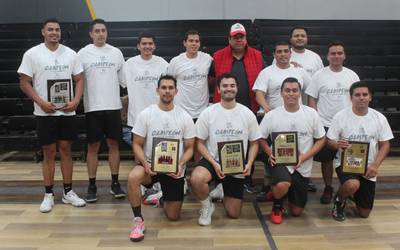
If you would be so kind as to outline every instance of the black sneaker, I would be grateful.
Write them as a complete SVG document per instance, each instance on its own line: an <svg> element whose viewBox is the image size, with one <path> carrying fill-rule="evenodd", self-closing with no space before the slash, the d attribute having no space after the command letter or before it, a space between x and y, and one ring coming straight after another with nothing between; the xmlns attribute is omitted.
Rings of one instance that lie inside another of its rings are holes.
<svg viewBox="0 0 400 250"><path fill-rule="evenodd" d="M248 192L246 193L251 193L251 194L256 192L256 188L250 183L245 183L243 187L244 187L244 191Z"/></svg>
<svg viewBox="0 0 400 250"><path fill-rule="evenodd" d="M126 196L126 195L125 191L121 188L120 183L115 183L111 185L111 187L110 194L111 194L116 198L125 198Z"/></svg>
<svg viewBox="0 0 400 250"><path fill-rule="evenodd" d="M312 184L311 178L308 184L307 188L309 192L316 192L317 190L316 186L313 182Z"/></svg>
<svg viewBox="0 0 400 250"><path fill-rule="evenodd" d="M88 186L88 190L85 198L85 201L89 203L93 203L97 201L98 200L97 195L97 187L95 186Z"/></svg>
<svg viewBox="0 0 400 250"><path fill-rule="evenodd" d="M324 189L324 191L321 197L320 198L320 203L323 204L330 204L332 200L333 194L333 187L329 186L326 186Z"/></svg>
<svg viewBox="0 0 400 250"><path fill-rule="evenodd" d="M345 208L346 203L345 199L344 201L340 201L337 197L337 195L336 194L334 201L332 211L332 216L335 220L339 221L343 221L346 219L345 216L344 208Z"/></svg>

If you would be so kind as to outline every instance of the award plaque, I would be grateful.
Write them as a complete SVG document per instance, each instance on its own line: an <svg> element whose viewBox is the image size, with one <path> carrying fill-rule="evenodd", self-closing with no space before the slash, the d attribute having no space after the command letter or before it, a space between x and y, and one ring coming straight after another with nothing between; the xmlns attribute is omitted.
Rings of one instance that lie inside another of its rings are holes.
<svg viewBox="0 0 400 250"><path fill-rule="evenodd" d="M368 163L369 143L352 141L349 141L349 147L342 152L341 157L341 164L343 169L343 173L348 173L364 175L366 172Z"/></svg>
<svg viewBox="0 0 400 250"><path fill-rule="evenodd" d="M229 175L242 174L244 170L245 164L243 141L238 140L236 141L218 142L218 149L219 159L222 171L225 175Z"/></svg>
<svg viewBox="0 0 400 250"><path fill-rule="evenodd" d="M178 171L179 151L179 139L153 138L152 151L152 156L151 161L152 171L158 173L168 173L166 174L175 173L175 175Z"/></svg>
<svg viewBox="0 0 400 250"><path fill-rule="evenodd" d="M58 79L56 80L49 80L47 81L48 101L52 103L56 106L57 109L63 108L66 104L72 100L72 89L71 80L69 79Z"/></svg>
<svg viewBox="0 0 400 250"><path fill-rule="evenodd" d="M298 140L297 131L291 132L272 132L271 136L272 138L272 152L275 159L276 165L295 166L298 162Z"/></svg>

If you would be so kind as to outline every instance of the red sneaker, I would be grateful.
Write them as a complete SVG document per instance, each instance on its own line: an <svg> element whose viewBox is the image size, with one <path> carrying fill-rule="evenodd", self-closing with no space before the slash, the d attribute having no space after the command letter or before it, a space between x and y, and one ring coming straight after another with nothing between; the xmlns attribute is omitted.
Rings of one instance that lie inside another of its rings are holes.
<svg viewBox="0 0 400 250"><path fill-rule="evenodd" d="M143 219L140 217L135 217L133 222L134 224L134 225L130 233L130 240L136 242L140 241L144 239L144 234L145 228Z"/></svg>
<svg viewBox="0 0 400 250"><path fill-rule="evenodd" d="M273 199L273 195L272 191L268 191L266 194L267 201L272 201Z"/></svg>
<svg viewBox="0 0 400 250"><path fill-rule="evenodd" d="M270 215L270 219L272 223L277 224L281 224L282 222L282 208L278 207L273 207Z"/></svg>

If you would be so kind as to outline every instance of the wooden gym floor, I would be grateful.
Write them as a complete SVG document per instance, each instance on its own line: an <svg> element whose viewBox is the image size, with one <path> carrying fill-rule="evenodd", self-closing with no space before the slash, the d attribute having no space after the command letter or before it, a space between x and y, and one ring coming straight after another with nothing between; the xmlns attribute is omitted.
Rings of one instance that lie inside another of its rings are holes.
<svg viewBox="0 0 400 250"><path fill-rule="evenodd" d="M61 203L61 175L58 166L56 173L56 204L52 212L43 215L38 210L43 194L41 167L40 163L22 162L0 162L0 250L11 249L15 250L74 249L118 250L129 249L147 250L170 249L184 250L211 249L297 249L344 249L400 249L400 164L400 158L387 158L381 167L380 176L378 180L375 207L368 220L354 217L353 205L347 207L347 220L343 222L334 221L330 215L331 205L321 205L318 200L323 188L318 164L313 168L313 181L317 184L318 193L309 193L309 200L304 214L297 218L286 216L282 225L273 225L267 220L271 209L271 202L261 203L254 202L255 195L246 194L241 219L233 220L226 217L221 203L217 203L211 227L201 227L197 225L199 204L190 193L186 196L180 221L170 222L164 218L162 209L149 206L142 207L147 229L144 241L137 243L130 242L129 237L132 215L131 209L126 200L115 200L109 194L109 170L106 162L101 160L98 172L98 187L99 201L82 208L76 208ZM81 162L75 162L74 181L74 190L83 197L85 195L87 183L86 165ZM132 165L131 161L123 161L121 165L120 180L126 187L126 177ZM257 162L257 169L254 177L259 184L262 179L262 164ZM335 179L335 190L338 183Z"/></svg>

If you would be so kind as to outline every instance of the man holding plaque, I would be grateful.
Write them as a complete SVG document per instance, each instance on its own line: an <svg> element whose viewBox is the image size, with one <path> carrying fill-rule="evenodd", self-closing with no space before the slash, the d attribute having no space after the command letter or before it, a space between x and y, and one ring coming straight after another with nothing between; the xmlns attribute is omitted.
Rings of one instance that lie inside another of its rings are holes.
<svg viewBox="0 0 400 250"><path fill-rule="evenodd" d="M50 212L54 205L54 195L53 190L54 180L56 151L58 146L61 158L61 169L63 176L64 194L62 200L65 203L80 207L85 205L85 201L79 198L72 189L72 180L73 164L71 154L71 144L76 138L77 128L76 124L75 111L80 101L83 90L82 67L75 52L69 48L59 43L61 36L61 31L59 23L56 19L49 19L44 22L41 32L44 38L44 42L28 50L24 55L20 66L18 70L20 77L20 86L22 91L34 101L34 113L37 123L37 131L38 139L43 151L43 174L45 189L45 193L43 201L40 206L40 212ZM75 96L73 90L72 82L75 82Z"/></svg>
<svg viewBox="0 0 400 250"><path fill-rule="evenodd" d="M77 52L84 69L84 107L86 122L88 148L87 157L87 165L89 180L86 198L86 202L97 202L97 197L96 176L98 164L98 152L102 141L105 136L108 149L108 155L112 181L110 187L110 194L117 198L124 198L126 195L120 186L118 178L120 161L119 148L119 142L122 135L122 129L120 109L122 108L120 97L120 84L122 81L122 68L125 62L122 52L117 48L108 44L107 41L108 34L106 24L103 19L96 19L91 22L89 34L93 42Z"/></svg>
<svg viewBox="0 0 400 250"><path fill-rule="evenodd" d="M158 83L157 92L159 96L159 104L154 104L139 113L132 131L134 133L133 148L135 158L138 163L130 172L128 178L128 195L134 216L134 225L130 233L130 239L133 241L141 241L144 237L145 230L143 217L141 211L141 193L140 184L150 188L154 182L160 182L164 200L164 211L168 220L175 220L179 219L182 204L184 196L184 175L186 163L190 160L193 155L194 142L195 136L195 128L191 117L181 108L174 104L174 98L177 93L176 83L176 79L169 75L160 76Z"/></svg>
<svg viewBox="0 0 400 250"><path fill-rule="evenodd" d="M283 201L287 195L289 206L289 210L293 216L300 216L307 202L307 194L308 184L311 173L313 161L312 157L325 145L325 133L322 124L316 111L309 107L299 104L301 93L301 85L296 78L290 77L283 80L281 87L281 94L284 105L276 108L267 113L264 117L260 125L262 136L265 139L271 136L272 142L272 147L264 140L260 141L261 146L269 157L270 166L268 166L272 176L273 208L270 217L271 222L275 224L282 224L282 219Z"/></svg>
<svg viewBox="0 0 400 250"><path fill-rule="evenodd" d="M370 90L366 82L360 81L352 84L350 88L350 95L352 106L341 111L336 114L333 119L332 124L327 133L328 143L334 149L339 150L338 155L342 155L335 162L336 172L341 184L334 199L334 204L332 210L332 215L335 220L340 221L345 221L345 214L344 210L347 198L353 197L360 217L364 218L368 217L373 207L375 192L376 179L379 167L384 159L390 151L390 141L393 137L392 132L385 116L375 110L368 107L372 97Z"/></svg>
<svg viewBox="0 0 400 250"><path fill-rule="evenodd" d="M312 83L306 90L306 94L309 94L308 103L309 106L317 110L326 131L327 131L330 126L334 115L344 108L351 106L349 94L349 89L352 83L359 81L358 75L353 71L343 66L344 61L346 57L345 53L344 44L340 42L333 42L328 45L328 50L327 59L330 65L316 72L312 78ZM320 199L321 204L331 204L333 193L332 181L333 173L333 160L337 152L326 145L318 154L313 157L315 161L321 162L321 166L322 174L325 185L324 191Z"/></svg>
<svg viewBox="0 0 400 250"><path fill-rule="evenodd" d="M200 201L202 205L198 224L204 226L211 224L211 217L215 209L214 205L211 201L209 193L208 183L212 181L221 182L223 187L224 195L224 200L223 202L227 215L232 218L239 218L241 211L243 194L244 176L250 175L252 165L258 152L258 140L261 136L259 130L257 121L255 116L250 109L241 104L237 103L235 99L238 89L236 77L229 73L221 75L218 81L218 90L221 96L221 102L213 105L203 111L196 123L197 148L203 158L198 163L192 173L190 180L193 192ZM244 158L249 147L247 160Z"/></svg>

